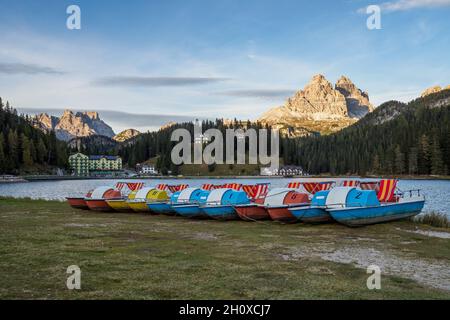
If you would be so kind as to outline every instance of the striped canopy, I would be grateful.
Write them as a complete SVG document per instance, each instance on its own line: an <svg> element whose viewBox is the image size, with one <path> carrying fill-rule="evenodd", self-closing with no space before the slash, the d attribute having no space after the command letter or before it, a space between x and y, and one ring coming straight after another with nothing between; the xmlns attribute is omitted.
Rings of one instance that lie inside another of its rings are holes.
<svg viewBox="0 0 450 320"><path fill-rule="evenodd" d="M384 179L379 182L379 190L377 196L380 202L393 202L395 197L395 191L397 184L398 180L394 179Z"/></svg>
<svg viewBox="0 0 450 320"><path fill-rule="evenodd" d="M343 180L340 185L340 186L347 187L357 187L360 183L360 181L358 180Z"/></svg>
<svg viewBox="0 0 450 320"><path fill-rule="evenodd" d="M156 189L166 191L164 190L168 190L169 185L167 184L158 184L157 186L156 184Z"/></svg>
<svg viewBox="0 0 450 320"><path fill-rule="evenodd" d="M212 188L215 189L224 189L222 188L228 189L232 189L238 191L242 189L242 184L236 183L228 183L221 185L217 185Z"/></svg>
<svg viewBox="0 0 450 320"><path fill-rule="evenodd" d="M307 182L303 183L303 185L306 191L311 194L314 194L319 191L330 190L333 185L336 182L332 181L328 181L330 182Z"/></svg>
<svg viewBox="0 0 450 320"><path fill-rule="evenodd" d="M300 182L290 182L287 184L287 188L297 189L301 187L302 183Z"/></svg>
<svg viewBox="0 0 450 320"><path fill-rule="evenodd" d="M178 185L169 185L167 188L173 193L179 191L181 191L189 187L189 185L187 184L180 184Z"/></svg>
<svg viewBox="0 0 450 320"><path fill-rule="evenodd" d="M208 191L210 191L214 189L215 187L215 185L213 184L203 184L201 188L202 189Z"/></svg>
<svg viewBox="0 0 450 320"><path fill-rule="evenodd" d="M269 190L270 183L259 183L261 184L251 185L243 185L242 188L249 198L253 200L264 198L267 194Z"/></svg>

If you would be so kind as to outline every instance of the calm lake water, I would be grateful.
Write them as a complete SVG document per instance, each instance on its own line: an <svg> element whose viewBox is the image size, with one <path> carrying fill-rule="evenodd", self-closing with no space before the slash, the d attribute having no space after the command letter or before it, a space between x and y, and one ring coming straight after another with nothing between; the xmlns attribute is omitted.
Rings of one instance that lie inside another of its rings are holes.
<svg viewBox="0 0 450 320"><path fill-rule="evenodd" d="M64 181L43 181L26 183L4 184L0 184L0 196L9 196L19 198L27 197L35 199L62 200L69 196L83 196L87 191L99 186L113 186L118 180L66 180ZM426 202L424 212L433 211L441 212L450 215L450 181L446 180L400 180L398 186L402 191L413 189L421 189L426 198ZM229 182L235 182L237 179L166 179L162 180L154 179L142 180L129 180L133 182L143 181L149 186L154 186L159 183L178 184L185 183L191 186L200 186L204 183L213 183L217 184ZM284 187L290 181L305 181L328 180L326 179L293 179L276 178L267 180L271 183L271 188L278 187ZM260 179L238 179L240 183L247 184L261 183L266 180ZM341 179L334 179L338 181Z"/></svg>

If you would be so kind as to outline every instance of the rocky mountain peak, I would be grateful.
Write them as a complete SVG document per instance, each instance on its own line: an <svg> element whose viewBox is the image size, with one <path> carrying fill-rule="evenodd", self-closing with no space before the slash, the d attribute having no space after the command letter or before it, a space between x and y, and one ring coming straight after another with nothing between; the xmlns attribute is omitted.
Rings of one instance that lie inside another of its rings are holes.
<svg viewBox="0 0 450 320"><path fill-rule="evenodd" d="M69 109L65 109L63 113L62 117L72 117L73 115L73 111Z"/></svg>
<svg viewBox="0 0 450 320"><path fill-rule="evenodd" d="M88 112L83 112L83 114L93 120L99 120L99 116L98 112L92 111L86 111Z"/></svg>
<svg viewBox="0 0 450 320"><path fill-rule="evenodd" d="M369 97L367 93L359 89L349 78L345 76L341 76L341 78L336 82L335 89L345 96L347 104L348 112L349 116L353 118L361 118L369 112L372 112L374 109L373 105L369 101Z"/></svg>
<svg viewBox="0 0 450 320"><path fill-rule="evenodd" d="M74 113L71 109L66 109L60 118L52 116L51 117L47 114L40 114L35 117L34 122L36 127L46 131L55 131L57 139L68 141L76 137L83 137L95 135L102 135L111 138L115 135L111 127L101 120L97 112L80 112Z"/></svg>
<svg viewBox="0 0 450 320"><path fill-rule="evenodd" d="M135 129L126 129L113 137L113 141L114 140L118 142L124 142L133 138L141 134L142 133Z"/></svg>
<svg viewBox="0 0 450 320"><path fill-rule="evenodd" d="M278 125L294 127L304 124L308 127L313 127L317 130L317 123L325 121L331 122L335 122L332 126L334 131L338 130L354 122L369 112L373 111L374 107L370 104L368 94L357 88L349 78L345 76L341 76L334 87L321 73L312 77L311 81L305 86L303 90L298 91L282 106L271 109L262 115L259 121L273 126Z"/></svg>
<svg viewBox="0 0 450 320"><path fill-rule="evenodd" d="M440 86L434 86L426 89L421 95L421 97L424 97L431 94L439 92L443 90L447 90L450 89L450 85L449 85L444 88L443 88Z"/></svg>

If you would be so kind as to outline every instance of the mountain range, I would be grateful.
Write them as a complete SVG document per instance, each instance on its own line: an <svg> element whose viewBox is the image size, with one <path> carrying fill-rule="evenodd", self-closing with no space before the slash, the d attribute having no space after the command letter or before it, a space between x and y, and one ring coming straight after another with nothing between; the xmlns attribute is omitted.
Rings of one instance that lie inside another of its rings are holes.
<svg viewBox="0 0 450 320"><path fill-rule="evenodd" d="M316 135L324 135L336 132L353 124L375 110L369 99L368 93L360 89L346 76L341 76L334 85L321 74L316 74L303 89L296 92L293 96L288 98L284 104L273 108L265 112L257 121L264 124L280 130L283 135L290 137L296 137ZM81 112L74 112L66 109L61 117L50 116L46 113L42 113L34 117L34 126L47 132L54 129L58 140L69 141L73 139L94 136L103 136L118 142L124 142L141 134L136 129L128 129L116 135L110 126L100 119L99 114L93 111ZM424 90L422 97L450 88L448 87L442 88L438 85Z"/></svg>
<svg viewBox="0 0 450 320"><path fill-rule="evenodd" d="M45 131L55 131L56 136L59 140L68 141L76 137L84 137L94 135L102 135L111 138L115 136L115 134L111 127L101 120L98 113L93 111L81 112L74 112L66 109L61 117L50 116L44 112L34 117L34 126Z"/></svg>
<svg viewBox="0 0 450 320"><path fill-rule="evenodd" d="M314 76L308 84L303 89L296 92L293 97L288 98L285 104L271 109L264 113L258 120L263 123L279 129L291 135L298 136L309 135L315 132L322 134L332 133L350 125L374 110L374 106L370 103L368 94L355 86L351 80L347 77L343 75L333 86L323 75L319 74Z"/></svg>

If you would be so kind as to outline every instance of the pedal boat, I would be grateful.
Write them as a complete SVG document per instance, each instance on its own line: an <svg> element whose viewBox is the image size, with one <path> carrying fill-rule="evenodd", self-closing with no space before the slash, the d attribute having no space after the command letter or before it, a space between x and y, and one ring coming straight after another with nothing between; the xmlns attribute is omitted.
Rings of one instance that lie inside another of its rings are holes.
<svg viewBox="0 0 450 320"><path fill-rule="evenodd" d="M297 222L297 218L289 211L290 208L295 206L296 207L307 206L311 203L307 194L298 192L289 188L277 188L270 191L265 198L264 205L269 215L272 220L281 222L286 223L293 223Z"/></svg>
<svg viewBox="0 0 450 320"><path fill-rule="evenodd" d="M169 195L167 191L163 190L154 189L151 193L147 199L146 204L147 207L152 213L157 214L163 214L172 215L175 213L171 207L170 204L170 199Z"/></svg>
<svg viewBox="0 0 450 320"><path fill-rule="evenodd" d="M182 191L174 193L171 198L171 207L178 215L189 218L206 218L208 217L203 211L200 207L200 205L205 204L210 193L210 191L205 190L197 188L187 188Z"/></svg>
<svg viewBox="0 0 450 320"><path fill-rule="evenodd" d="M248 204L238 205L234 207L237 213L241 219L247 221L270 220L270 216L264 206L264 198L262 198L254 201Z"/></svg>
<svg viewBox="0 0 450 320"><path fill-rule="evenodd" d="M200 206L201 210L209 217L217 220L232 220L239 219L239 217L234 206L251 203L249 199L244 191L237 191L232 189L226 188L222 188L220 189L216 189L211 191L206 200L205 204Z"/></svg>
<svg viewBox="0 0 450 320"><path fill-rule="evenodd" d="M128 201L134 199L135 195L136 195L137 191L132 191L126 198L120 199L110 199L106 200L107 204L115 211L120 212L134 212L130 206L129 205Z"/></svg>
<svg viewBox="0 0 450 320"><path fill-rule="evenodd" d="M374 224L388 222L408 218L419 214L423 208L425 203L425 197L420 194L420 190L410 191L396 196L394 202L384 202L380 203L374 190L359 190L354 188L336 189L331 190L327 198L327 212L339 223L352 227L359 227Z"/></svg>
<svg viewBox="0 0 450 320"><path fill-rule="evenodd" d="M92 192L93 191L89 191L84 197L66 197L66 199L70 206L77 209L88 210L89 210L89 208L85 200L86 197L90 197Z"/></svg>
<svg viewBox="0 0 450 320"><path fill-rule="evenodd" d="M89 209L95 211L101 211L105 212L112 211L114 210L107 204L106 200L117 199L123 199L122 195L120 191L110 187L105 186L97 188L92 192L90 196L85 198L85 201Z"/></svg>
<svg viewBox="0 0 450 320"><path fill-rule="evenodd" d="M311 205L307 206L302 205L289 208L289 210L293 216L295 216L299 222L315 224L332 222L333 220L329 213L326 210L326 201L329 191L318 191L313 197L311 201Z"/></svg>
<svg viewBox="0 0 450 320"><path fill-rule="evenodd" d="M127 204L134 212L141 213L146 213L150 212L150 211L147 205L147 201L150 200L151 194L157 190L151 187L144 187L136 192L132 192L129 196L127 200Z"/></svg>

